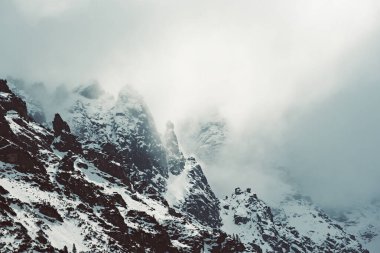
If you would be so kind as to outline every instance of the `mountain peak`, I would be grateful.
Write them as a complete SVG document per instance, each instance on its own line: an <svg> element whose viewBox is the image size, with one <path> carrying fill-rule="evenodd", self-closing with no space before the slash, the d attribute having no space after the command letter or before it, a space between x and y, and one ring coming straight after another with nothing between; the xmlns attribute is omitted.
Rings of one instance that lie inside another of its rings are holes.
<svg viewBox="0 0 380 253"><path fill-rule="evenodd" d="M64 132L71 133L70 127L69 126L61 117L57 112L54 117L54 119L52 123L53 125L53 129L56 136L61 135L63 131Z"/></svg>
<svg viewBox="0 0 380 253"><path fill-rule="evenodd" d="M22 118L28 119L29 117L28 116L26 103L12 92L7 84L7 80L0 80L0 100L1 104L0 107L2 107L5 112L9 111L13 111L18 113Z"/></svg>
<svg viewBox="0 0 380 253"><path fill-rule="evenodd" d="M1 79L0 80L0 92L9 93L11 93L11 91L8 86L7 84L7 80Z"/></svg>

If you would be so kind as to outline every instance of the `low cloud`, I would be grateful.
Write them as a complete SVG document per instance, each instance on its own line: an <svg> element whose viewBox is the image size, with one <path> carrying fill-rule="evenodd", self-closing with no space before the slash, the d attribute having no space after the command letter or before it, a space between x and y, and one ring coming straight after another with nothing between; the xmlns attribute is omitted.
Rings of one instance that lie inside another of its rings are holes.
<svg viewBox="0 0 380 253"><path fill-rule="evenodd" d="M285 132L281 149L282 153L279 160L287 169L292 177L292 181L297 184L304 193L312 196L318 203L331 208L345 208L369 202L374 199L378 199L380 192L379 184L380 176L380 160L378 152L380 148L380 116L379 112L380 104L380 75L378 71L380 64L378 57L380 50L378 43L380 38L379 33L375 33L370 40L360 46L347 55L345 63L341 65L340 71L342 75L341 82L345 84L344 87L327 99L313 105L307 110L298 111Z"/></svg>

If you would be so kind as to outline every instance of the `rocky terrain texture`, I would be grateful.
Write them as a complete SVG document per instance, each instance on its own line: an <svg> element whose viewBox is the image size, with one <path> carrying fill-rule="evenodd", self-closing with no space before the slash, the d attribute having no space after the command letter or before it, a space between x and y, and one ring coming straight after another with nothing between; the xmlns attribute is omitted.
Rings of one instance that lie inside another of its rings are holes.
<svg viewBox="0 0 380 253"><path fill-rule="evenodd" d="M222 229L236 235L239 241L243 242L249 252L253 252L256 250L264 252L356 252L361 250L361 246L354 236L348 234L337 224L330 219L321 210L316 212L316 208L309 202L299 204L298 201L307 201L296 197L289 197L287 205L281 205L282 209L273 210L257 197L256 193L252 193L250 188L243 190L236 188L234 193L230 196L225 197L221 203L222 209L222 219L223 225Z"/></svg>
<svg viewBox="0 0 380 253"><path fill-rule="evenodd" d="M124 170L119 163L111 159L118 155L86 147L71 133L70 127L57 113L52 124L53 130L46 129L34 121L28 114L26 104L8 88L3 79L0 83L0 121L1 125L0 186L0 252L65 252L66 248L70 250L75 246L77 252L199 252L206 248L212 252L228 252L241 251L243 246L221 230L203 225L192 216L170 207L165 199L159 195L139 191L141 184L132 180L126 173L117 173Z"/></svg>
<svg viewBox="0 0 380 253"><path fill-rule="evenodd" d="M109 95L96 85L81 87L70 93L70 101L48 122L37 122L33 113L28 109L30 98L23 100L10 88L5 80L0 80L0 252L75 252L117 252L366 252L358 241L322 213L314 212L315 207L299 210L291 204L300 199L292 198L283 210L273 210L249 190L243 191L238 188L227 198L219 200L211 189L201 167L194 158L184 156L179 147L173 124L169 122L164 137L158 134L149 111L141 97L129 88L124 88L116 98Z"/></svg>

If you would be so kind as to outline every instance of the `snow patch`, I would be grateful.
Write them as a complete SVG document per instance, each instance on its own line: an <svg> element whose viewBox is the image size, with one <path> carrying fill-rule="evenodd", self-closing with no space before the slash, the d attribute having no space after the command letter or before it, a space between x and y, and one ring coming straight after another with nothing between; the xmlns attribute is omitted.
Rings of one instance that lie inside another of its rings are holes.
<svg viewBox="0 0 380 253"><path fill-rule="evenodd" d="M65 246L70 250L74 243L78 251L88 251L89 249L85 244L85 239L82 230L79 226L75 220L66 220L61 224L51 224L49 229L45 231L45 232L49 238L49 240L54 247L61 249Z"/></svg>
<svg viewBox="0 0 380 253"><path fill-rule="evenodd" d="M185 199L186 194L190 188L190 179L188 175L192 168L192 166L190 163L186 162L184 169L179 175L174 175L170 173L169 172L169 177L167 181L167 191L165 197L169 204L169 205L174 206L181 202L181 201Z"/></svg>

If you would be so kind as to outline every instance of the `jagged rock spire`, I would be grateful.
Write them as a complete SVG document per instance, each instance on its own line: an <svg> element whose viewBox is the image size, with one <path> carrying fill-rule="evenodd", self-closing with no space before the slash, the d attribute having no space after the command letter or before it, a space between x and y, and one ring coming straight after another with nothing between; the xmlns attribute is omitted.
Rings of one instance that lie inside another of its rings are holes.
<svg viewBox="0 0 380 253"><path fill-rule="evenodd" d="M53 125L53 129L56 137L62 134L62 132L71 133L70 127L69 126L61 117L58 113L56 113L54 119L52 123Z"/></svg>
<svg viewBox="0 0 380 253"><path fill-rule="evenodd" d="M8 86L7 84L7 80L1 79L0 80L0 92L11 93L11 91Z"/></svg>
<svg viewBox="0 0 380 253"><path fill-rule="evenodd" d="M1 80L0 78L0 91L1 93L5 93L5 95L0 96L1 106L2 110L7 111L11 111L11 110L15 111L22 117L26 119L28 119L27 109L26 104L23 100L18 97L12 92L7 84L7 80Z"/></svg>
<svg viewBox="0 0 380 253"><path fill-rule="evenodd" d="M56 137L53 143L53 146L58 150L63 152L72 151L77 153L81 153L82 149L81 145L74 135L71 134L70 128L66 121L65 122L57 112L52 123L55 137Z"/></svg>

